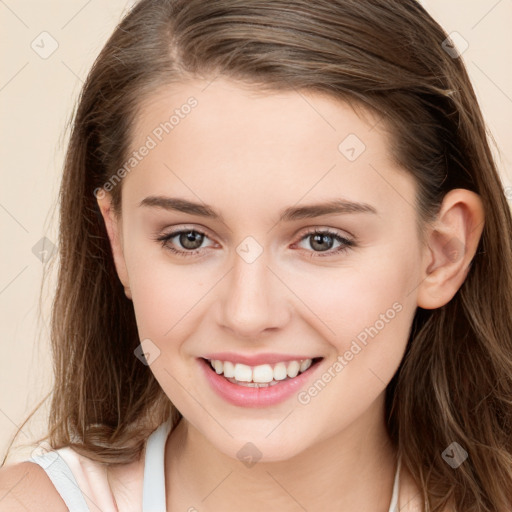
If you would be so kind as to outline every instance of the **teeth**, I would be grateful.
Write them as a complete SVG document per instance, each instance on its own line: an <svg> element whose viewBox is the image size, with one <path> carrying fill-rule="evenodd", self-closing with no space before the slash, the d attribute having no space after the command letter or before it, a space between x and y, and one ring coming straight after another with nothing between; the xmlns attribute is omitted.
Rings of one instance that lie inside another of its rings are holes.
<svg viewBox="0 0 512 512"><path fill-rule="evenodd" d="M246 382L251 382L252 380L253 375L252 368L248 366L243 364L238 363L235 365L234 372L234 378L239 381ZM223 363L219 361L222 366Z"/></svg>
<svg viewBox="0 0 512 512"><path fill-rule="evenodd" d="M213 361L213 368L215 369L216 373L220 374L223 373L223 364L221 361L217 360Z"/></svg>
<svg viewBox="0 0 512 512"><path fill-rule="evenodd" d="M283 380L287 378L287 368L285 363L282 362L278 363L274 366L274 379L278 381Z"/></svg>
<svg viewBox="0 0 512 512"><path fill-rule="evenodd" d="M287 369L287 373L288 377L293 378L297 376L299 372L300 367L300 363L296 361L291 361L288 365Z"/></svg>
<svg viewBox="0 0 512 512"><path fill-rule="evenodd" d="M302 361L300 365L300 372L303 372L311 366L312 362L311 358L306 360Z"/></svg>
<svg viewBox="0 0 512 512"><path fill-rule="evenodd" d="M235 375L235 367L232 362L227 361L223 363L223 372L225 377L228 378L233 378ZM222 362L219 361L221 364L222 366Z"/></svg>
<svg viewBox="0 0 512 512"><path fill-rule="evenodd" d="M268 364L260 365L253 368L252 373L252 381L258 383L267 383L272 381L274 377L274 373L272 367ZM235 379L237 379L235 372Z"/></svg>
<svg viewBox="0 0 512 512"><path fill-rule="evenodd" d="M280 362L274 365L266 364L260 365L253 367L240 363L233 364L231 361L209 360L210 364L217 374L222 374L231 381L236 381L244 385L255 387L258 383L263 385L257 387L265 387L269 385L274 385L279 381L295 377L299 374L307 370L312 364L312 359L307 359L299 361L295 360L287 362Z"/></svg>

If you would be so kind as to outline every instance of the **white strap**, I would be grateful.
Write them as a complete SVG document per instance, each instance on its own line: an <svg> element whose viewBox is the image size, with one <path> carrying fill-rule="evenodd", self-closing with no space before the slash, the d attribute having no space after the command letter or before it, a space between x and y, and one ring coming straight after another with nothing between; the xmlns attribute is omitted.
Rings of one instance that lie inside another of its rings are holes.
<svg viewBox="0 0 512 512"><path fill-rule="evenodd" d="M399 512L398 506L399 490L399 478L401 463L401 458L399 458L397 463L397 467L395 475L393 488L392 497L389 509L389 512Z"/></svg>
<svg viewBox="0 0 512 512"><path fill-rule="evenodd" d="M165 479L165 446L171 427L170 420L161 425L147 438L144 473L142 512L165 512L166 508ZM69 467L55 450L41 455L34 455L29 461L37 463L44 469L67 506L70 512L91 512ZM399 480L401 462L399 458L397 466L389 512L398 512Z"/></svg>
<svg viewBox="0 0 512 512"><path fill-rule="evenodd" d="M161 425L148 437L146 445L143 490L143 497L142 512L166 512L165 478L165 446L167 438L171 428L171 421L169 420Z"/></svg>
<svg viewBox="0 0 512 512"><path fill-rule="evenodd" d="M33 455L28 461L38 463L45 471L68 508L72 512L91 512L77 482L72 472L66 463L55 450L39 455Z"/></svg>

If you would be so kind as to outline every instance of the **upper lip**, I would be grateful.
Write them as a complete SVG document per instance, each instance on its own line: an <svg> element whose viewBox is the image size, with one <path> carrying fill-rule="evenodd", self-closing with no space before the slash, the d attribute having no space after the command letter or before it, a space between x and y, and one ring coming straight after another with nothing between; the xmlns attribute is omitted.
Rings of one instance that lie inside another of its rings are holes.
<svg viewBox="0 0 512 512"><path fill-rule="evenodd" d="M264 364L274 364L280 362L285 362L295 360L299 361L309 359L315 359L316 356L270 353L265 353L249 355L238 354L231 352L223 352L219 353L213 353L205 355L204 359L212 360L229 361L233 363L241 363L250 366L256 366Z"/></svg>

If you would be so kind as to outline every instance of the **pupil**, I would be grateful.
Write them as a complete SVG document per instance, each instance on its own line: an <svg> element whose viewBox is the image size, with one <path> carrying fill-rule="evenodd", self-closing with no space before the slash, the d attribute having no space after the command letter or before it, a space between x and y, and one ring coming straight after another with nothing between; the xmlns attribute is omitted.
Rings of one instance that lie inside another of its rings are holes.
<svg viewBox="0 0 512 512"><path fill-rule="evenodd" d="M314 235L313 236L313 240L312 247L315 248L315 244L320 244L316 248L320 250L321 251L327 250L329 248L324 246L326 242L329 245L328 241L332 241L332 237L330 235L322 234L316 234ZM327 242L325 241L328 240Z"/></svg>
<svg viewBox="0 0 512 512"><path fill-rule="evenodd" d="M183 233L180 237L180 242L183 247L190 249L196 249L201 245L202 241L202 234L192 231L186 232L188 233ZM195 246L196 240L199 240L199 245Z"/></svg>

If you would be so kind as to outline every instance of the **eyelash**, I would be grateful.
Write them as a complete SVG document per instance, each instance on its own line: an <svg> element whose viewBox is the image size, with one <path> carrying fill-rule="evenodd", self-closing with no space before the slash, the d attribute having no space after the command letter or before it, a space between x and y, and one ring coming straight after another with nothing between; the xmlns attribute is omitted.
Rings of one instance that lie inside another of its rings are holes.
<svg viewBox="0 0 512 512"><path fill-rule="evenodd" d="M328 229L314 229L306 233L300 238L299 242L308 237L314 235L328 235L342 244L337 249L319 252L312 251L307 251L311 253L311 258L332 256L334 255L341 254L356 246L356 243L352 240L347 239ZM198 249L190 251L184 251L178 250L167 244L173 238L181 234L191 232L200 234L207 238L206 233L195 229L181 229L167 234L156 237L155 240L161 243L162 247L181 257L185 257L194 256L202 250Z"/></svg>

